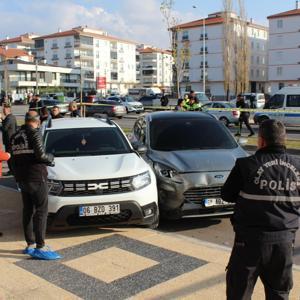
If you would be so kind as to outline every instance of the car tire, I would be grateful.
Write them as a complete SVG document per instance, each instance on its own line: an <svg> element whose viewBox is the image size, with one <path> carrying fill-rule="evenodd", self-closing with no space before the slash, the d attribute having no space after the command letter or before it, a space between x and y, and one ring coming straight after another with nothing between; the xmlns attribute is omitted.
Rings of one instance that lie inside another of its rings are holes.
<svg viewBox="0 0 300 300"><path fill-rule="evenodd" d="M222 117L218 120L221 122L227 127L229 126L229 121L226 117Z"/></svg>
<svg viewBox="0 0 300 300"><path fill-rule="evenodd" d="M129 114L128 108L126 106L126 113Z"/></svg>
<svg viewBox="0 0 300 300"><path fill-rule="evenodd" d="M154 230L158 228L159 227L160 217L159 210L157 210L156 215L155 213L154 219L152 223L153 224L150 224L143 227L148 228Z"/></svg>

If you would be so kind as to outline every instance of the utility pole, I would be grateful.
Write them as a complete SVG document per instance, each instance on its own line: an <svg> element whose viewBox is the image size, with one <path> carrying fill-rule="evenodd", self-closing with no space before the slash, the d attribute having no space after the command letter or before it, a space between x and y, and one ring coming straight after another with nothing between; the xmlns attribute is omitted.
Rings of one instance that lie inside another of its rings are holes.
<svg viewBox="0 0 300 300"><path fill-rule="evenodd" d="M36 95L39 94L39 89L38 91L39 87L39 80L38 65L38 58L36 58L35 61L35 68L36 84L36 89L35 93Z"/></svg>

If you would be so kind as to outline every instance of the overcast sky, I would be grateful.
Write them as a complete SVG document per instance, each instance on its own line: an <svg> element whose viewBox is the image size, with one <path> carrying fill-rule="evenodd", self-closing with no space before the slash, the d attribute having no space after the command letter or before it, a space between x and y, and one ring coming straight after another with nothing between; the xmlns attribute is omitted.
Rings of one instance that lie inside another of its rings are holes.
<svg viewBox="0 0 300 300"><path fill-rule="evenodd" d="M139 42L151 44L158 47L168 48L169 41L167 31L160 12L160 6L161 0L0 0L0 37L5 38L6 36L13 37L26 32L32 32L38 34L46 34L57 32L59 28L63 30L67 30L73 27L81 25L87 25L94 28L99 28L108 31L109 34ZM245 0L248 18L252 18L259 23L267 26L267 16L276 13L289 10L295 8L295 0ZM199 19L203 15L222 10L222 0L175 0L175 7L176 13L183 22Z"/></svg>

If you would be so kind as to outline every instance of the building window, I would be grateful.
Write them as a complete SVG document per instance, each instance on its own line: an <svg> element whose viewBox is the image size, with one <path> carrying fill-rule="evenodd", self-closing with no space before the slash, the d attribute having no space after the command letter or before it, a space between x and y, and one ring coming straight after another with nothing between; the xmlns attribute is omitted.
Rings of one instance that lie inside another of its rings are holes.
<svg viewBox="0 0 300 300"><path fill-rule="evenodd" d="M188 31L183 31L182 38L183 41L189 40L189 35Z"/></svg>
<svg viewBox="0 0 300 300"><path fill-rule="evenodd" d="M251 69L251 76L253 79L254 75L254 71L255 70Z"/></svg>
<svg viewBox="0 0 300 300"><path fill-rule="evenodd" d="M281 76L282 74L282 70L283 72L282 67L277 67L277 76Z"/></svg>
<svg viewBox="0 0 300 300"><path fill-rule="evenodd" d="M258 78L260 75L260 71L258 70L256 70L256 77Z"/></svg>
<svg viewBox="0 0 300 300"><path fill-rule="evenodd" d="M277 28L283 28L283 20L277 20Z"/></svg>
<svg viewBox="0 0 300 300"><path fill-rule="evenodd" d="M118 73L116 72L111 72L111 80L118 80Z"/></svg>
<svg viewBox="0 0 300 300"><path fill-rule="evenodd" d="M262 62L260 63L265 64L265 57L262 57Z"/></svg>
<svg viewBox="0 0 300 300"><path fill-rule="evenodd" d="M265 70L262 70L262 77L265 78Z"/></svg>
<svg viewBox="0 0 300 300"><path fill-rule="evenodd" d="M257 43L257 50L260 50L260 45L261 44Z"/></svg>
<svg viewBox="0 0 300 300"><path fill-rule="evenodd" d="M259 64L260 62L260 58L261 57L257 56L256 63Z"/></svg>
<svg viewBox="0 0 300 300"><path fill-rule="evenodd" d="M200 36L200 40L203 40L205 36L205 40L209 39L208 38L208 34L207 33L203 34L203 32Z"/></svg>
<svg viewBox="0 0 300 300"><path fill-rule="evenodd" d="M203 54L204 52L204 48L202 47L201 46L200 54ZM206 46L205 48L205 52L207 55L208 51L208 49Z"/></svg>
<svg viewBox="0 0 300 300"><path fill-rule="evenodd" d="M57 73L52 73L52 80L57 80Z"/></svg>
<svg viewBox="0 0 300 300"><path fill-rule="evenodd" d="M251 45L251 49L254 49L254 42L252 40Z"/></svg>

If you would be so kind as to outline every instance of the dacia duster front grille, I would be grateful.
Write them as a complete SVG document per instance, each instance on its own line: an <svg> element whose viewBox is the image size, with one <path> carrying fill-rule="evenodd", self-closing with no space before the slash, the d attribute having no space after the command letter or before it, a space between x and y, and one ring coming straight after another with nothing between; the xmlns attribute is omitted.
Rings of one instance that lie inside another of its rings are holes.
<svg viewBox="0 0 300 300"><path fill-rule="evenodd" d="M132 191L131 182L131 177L124 178L118 178L101 180L79 181L62 181L63 187L62 191L61 196L67 197L86 196L107 195L124 193Z"/></svg>

